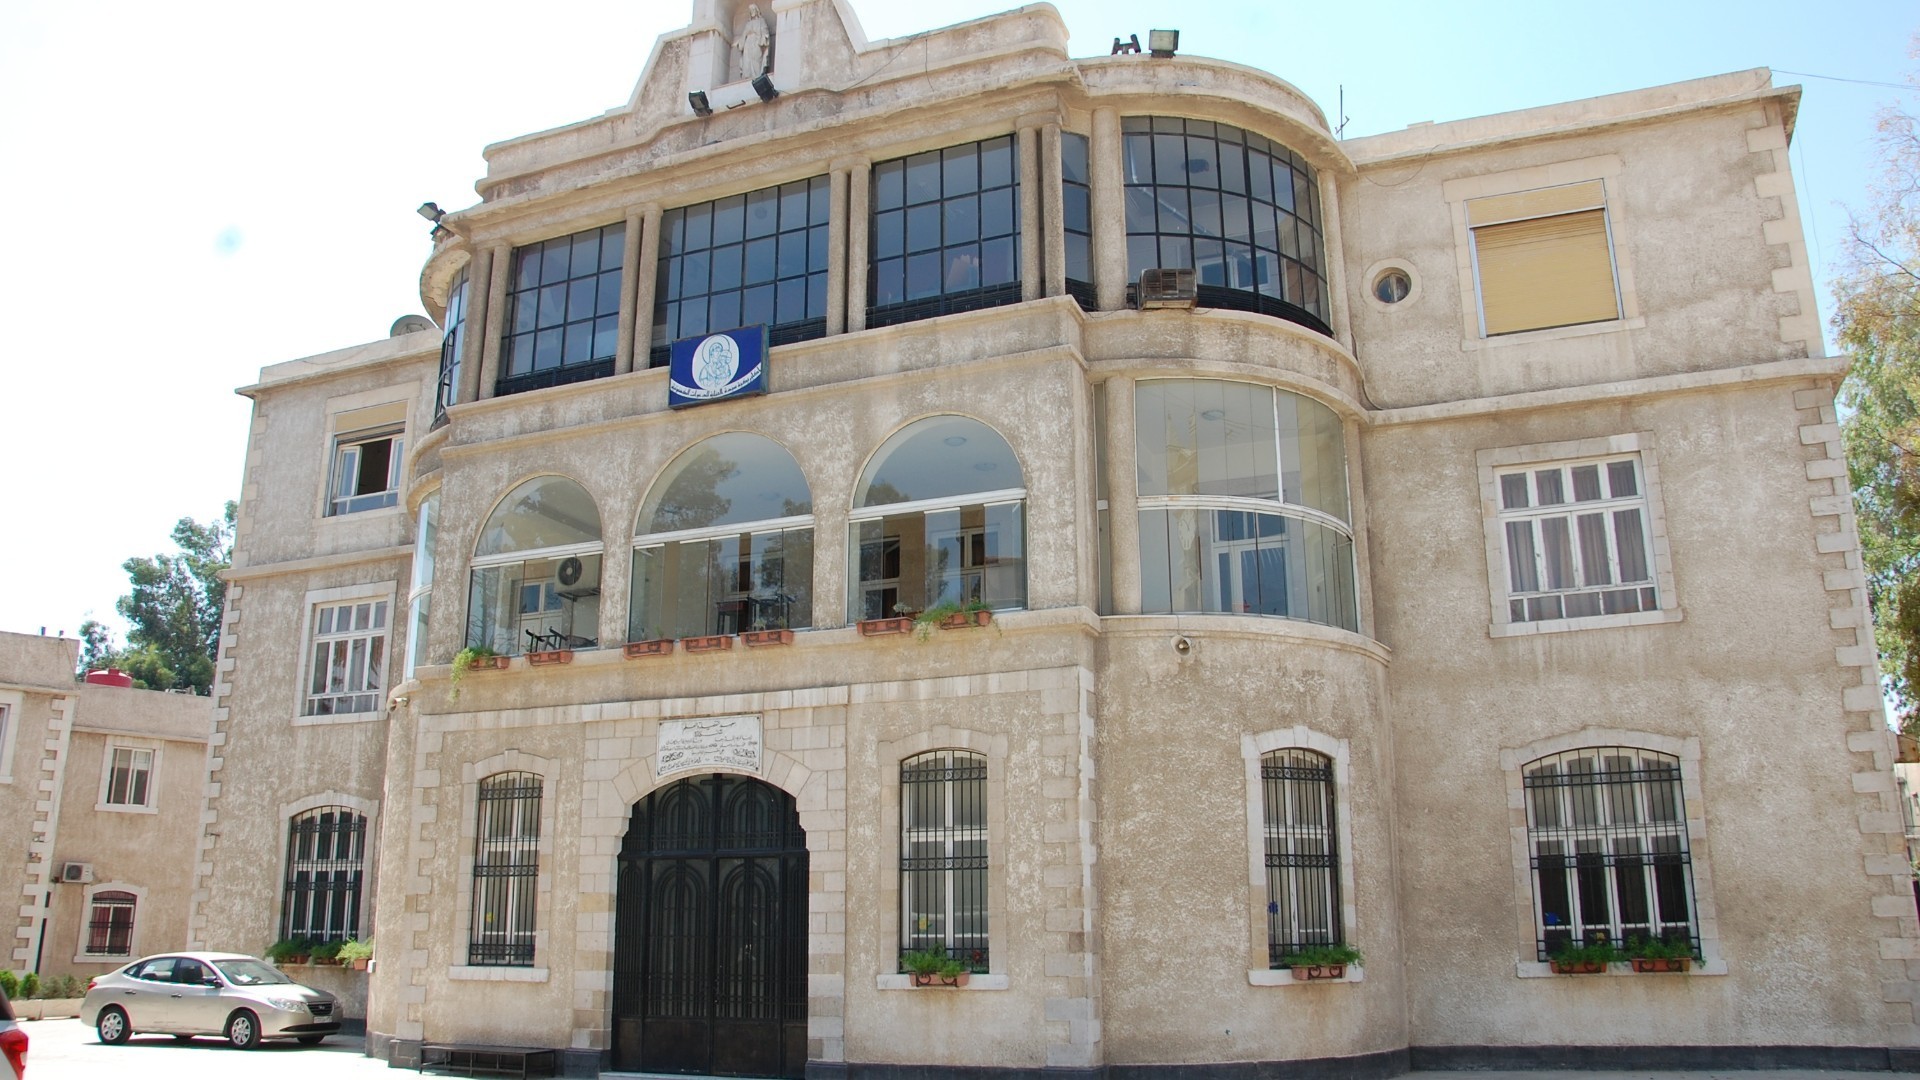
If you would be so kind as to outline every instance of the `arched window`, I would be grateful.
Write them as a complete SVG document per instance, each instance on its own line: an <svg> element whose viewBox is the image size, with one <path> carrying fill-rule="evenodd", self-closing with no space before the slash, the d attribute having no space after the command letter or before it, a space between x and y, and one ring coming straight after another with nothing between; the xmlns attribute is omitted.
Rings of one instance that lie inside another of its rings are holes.
<svg viewBox="0 0 1920 1080"><path fill-rule="evenodd" d="M1630 747L1585 747L1537 759L1523 767L1539 961L1546 961L1563 946L1605 942L1624 947L1635 939L1690 945L1697 956L1700 948L1680 761L1671 755Z"/></svg>
<svg viewBox="0 0 1920 1080"><path fill-rule="evenodd" d="M1286 319L1328 335L1329 310L1320 202L1316 172L1300 154L1262 136L1223 123L1166 117L1125 117L1122 122L1129 277L1136 283L1145 269L1193 267L1201 306L1254 311Z"/></svg>
<svg viewBox="0 0 1920 1080"><path fill-rule="evenodd" d="M290 819L280 935L282 939L304 938L316 942L344 941L359 934L365 854L366 817L344 806L326 806L304 812Z"/></svg>
<svg viewBox="0 0 1920 1080"><path fill-rule="evenodd" d="M973 971L985 972L989 969L988 896L987 768L985 756L963 750L936 750L906 759L901 766L901 952L941 950Z"/></svg>
<svg viewBox="0 0 1920 1080"><path fill-rule="evenodd" d="M444 320L445 330L443 335L435 401L435 421L443 419L448 406L458 403L461 377L461 353L468 284L468 270L463 268L459 273L449 291Z"/></svg>
<svg viewBox="0 0 1920 1080"><path fill-rule="evenodd" d="M944 415L919 420L891 436L870 461L856 489L850 529L849 609L857 619L886 618L904 610L921 611L938 604L979 602L994 610L1025 606L1024 503L1026 495L1021 467L1005 440L989 426L967 417Z"/></svg>
<svg viewBox="0 0 1920 1080"><path fill-rule="evenodd" d="M1136 429L1143 612L1219 612L1290 617L1352 630L1357 628L1355 577L1342 424L1331 409L1306 397L1259 385L1211 380L1149 380L1136 388Z"/></svg>
<svg viewBox="0 0 1920 1080"><path fill-rule="evenodd" d="M506 772L487 777L478 784L472 908L468 964L488 966L531 966L534 962L541 806L544 779L533 772Z"/></svg>
<svg viewBox="0 0 1920 1080"><path fill-rule="evenodd" d="M738 633L745 630L804 628L812 622L813 523L810 491L799 468L785 448L761 435L732 431L708 438L675 458L662 475L642 511L634 543L629 641Z"/></svg>
<svg viewBox="0 0 1920 1080"><path fill-rule="evenodd" d="M1266 865L1269 964L1276 967L1287 957L1307 949L1343 943L1338 839L1336 831L1333 760L1309 750L1289 748L1266 753L1261 760L1264 821L1264 856Z"/></svg>
<svg viewBox="0 0 1920 1080"><path fill-rule="evenodd" d="M131 956L137 900L135 893L119 890L101 890L91 895L87 938L83 955L88 958L110 958Z"/></svg>
<svg viewBox="0 0 1920 1080"><path fill-rule="evenodd" d="M577 483L562 476L539 476L520 485L495 509L481 532L473 561L466 645L489 648L499 655L597 646L602 554L600 520L593 500Z"/></svg>

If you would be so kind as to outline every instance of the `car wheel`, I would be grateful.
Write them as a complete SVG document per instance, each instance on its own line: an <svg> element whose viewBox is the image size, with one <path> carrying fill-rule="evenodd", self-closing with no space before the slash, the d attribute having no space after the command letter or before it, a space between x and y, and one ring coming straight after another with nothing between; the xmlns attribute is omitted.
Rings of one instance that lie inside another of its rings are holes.
<svg viewBox="0 0 1920 1080"><path fill-rule="evenodd" d="M327 1037L323 1034L297 1036L297 1041L302 1045L311 1046L319 1044Z"/></svg>
<svg viewBox="0 0 1920 1080"><path fill-rule="evenodd" d="M253 1012L246 1010L235 1011L228 1021L225 1033L229 1044L236 1049L249 1050L256 1048L260 1042L259 1020Z"/></svg>
<svg viewBox="0 0 1920 1080"><path fill-rule="evenodd" d="M104 1044L121 1044L126 1043L132 1033L128 1017L122 1009L116 1006L109 1006L101 1011L97 1019L96 1028L100 1042Z"/></svg>

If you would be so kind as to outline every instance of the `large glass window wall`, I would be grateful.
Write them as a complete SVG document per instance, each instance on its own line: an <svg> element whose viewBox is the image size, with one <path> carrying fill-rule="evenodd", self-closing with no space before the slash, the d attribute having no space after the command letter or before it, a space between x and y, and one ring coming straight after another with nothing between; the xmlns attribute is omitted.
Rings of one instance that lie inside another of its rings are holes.
<svg viewBox="0 0 1920 1080"><path fill-rule="evenodd" d="M958 312L1020 302L1019 175L1014 138L1009 135L878 164L873 167L868 326L876 327Z"/></svg>
<svg viewBox="0 0 1920 1080"><path fill-rule="evenodd" d="M770 344L787 344L825 335L829 231L829 179L822 175L663 213L650 365L666 366L672 341L716 331L763 324L770 328Z"/></svg>
<svg viewBox="0 0 1920 1080"><path fill-rule="evenodd" d="M515 489L490 516L477 544L472 565L466 644L502 655L597 647L603 547L598 512L590 496L571 479L552 475L533 478Z"/></svg>
<svg viewBox="0 0 1920 1080"><path fill-rule="evenodd" d="M435 421L443 420L447 407L458 402L461 375L461 352L468 285L468 271L462 268L449 292L445 316L446 329L443 336L435 402Z"/></svg>
<svg viewBox="0 0 1920 1080"><path fill-rule="evenodd" d="M497 394L503 395L612 375L621 309L625 223L618 223L515 249L512 253L505 329Z"/></svg>

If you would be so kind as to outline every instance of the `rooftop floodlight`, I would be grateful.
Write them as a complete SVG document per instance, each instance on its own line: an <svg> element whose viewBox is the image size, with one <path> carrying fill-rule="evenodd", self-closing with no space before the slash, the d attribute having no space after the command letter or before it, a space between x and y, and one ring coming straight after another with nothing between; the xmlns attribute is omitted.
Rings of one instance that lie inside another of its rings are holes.
<svg viewBox="0 0 1920 1080"><path fill-rule="evenodd" d="M1179 30L1160 30L1156 29L1149 32L1148 47L1151 55L1158 58L1171 58L1177 52L1179 44Z"/></svg>
<svg viewBox="0 0 1920 1080"><path fill-rule="evenodd" d="M1112 49L1110 55L1137 54L1141 51L1138 35L1134 34L1125 40L1118 37L1114 38Z"/></svg>
<svg viewBox="0 0 1920 1080"><path fill-rule="evenodd" d="M445 216L447 212L438 207L436 203L429 201L424 203L415 211L423 218L438 225Z"/></svg>
<svg viewBox="0 0 1920 1080"><path fill-rule="evenodd" d="M704 117L710 116L713 112L706 93L702 91L697 90L689 92L688 97L689 105L697 116Z"/></svg>
<svg viewBox="0 0 1920 1080"><path fill-rule="evenodd" d="M772 83L768 74L763 73L753 79L751 83L753 89L763 102L769 102L775 99L779 93Z"/></svg>

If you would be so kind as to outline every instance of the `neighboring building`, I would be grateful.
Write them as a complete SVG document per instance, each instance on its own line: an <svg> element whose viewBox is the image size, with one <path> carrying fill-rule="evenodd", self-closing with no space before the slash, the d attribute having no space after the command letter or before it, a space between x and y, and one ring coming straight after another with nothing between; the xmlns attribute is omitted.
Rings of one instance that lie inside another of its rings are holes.
<svg viewBox="0 0 1920 1080"><path fill-rule="evenodd" d="M1833 399L1846 360L1825 355L1787 155L1799 94L1762 70L1339 142L1316 106L1273 75L1195 56L1068 58L1066 28L1048 5L873 44L835 0L697 1L692 26L659 40L630 102L597 118L490 146L478 205L445 217L420 280L441 327L261 370L227 608L193 939L252 952L285 935L374 936L368 1048L405 1065L430 1041L555 1047L569 1068L859 1077L967 1068L1196 1076L1228 1061L1360 1075L1459 1065L1605 1064L1912 1066L1919 939ZM1551 977L1553 952L1597 940L1659 939L1696 955L1688 974ZM873 636L901 610L991 608L986 627ZM935 949L969 971L964 990L915 989L902 954ZM1309 981L1290 954L1337 943L1365 951L1337 980ZM768 329L768 394L748 397L759 338Z"/></svg>
<svg viewBox="0 0 1920 1080"><path fill-rule="evenodd" d="M0 831L25 840L6 891L22 898L8 966L17 972L88 977L109 971L142 954L185 946L194 869L187 857L200 834L213 701L203 696L131 689L131 679L100 673L103 683L74 684L79 643L72 639L0 633Z"/></svg>

